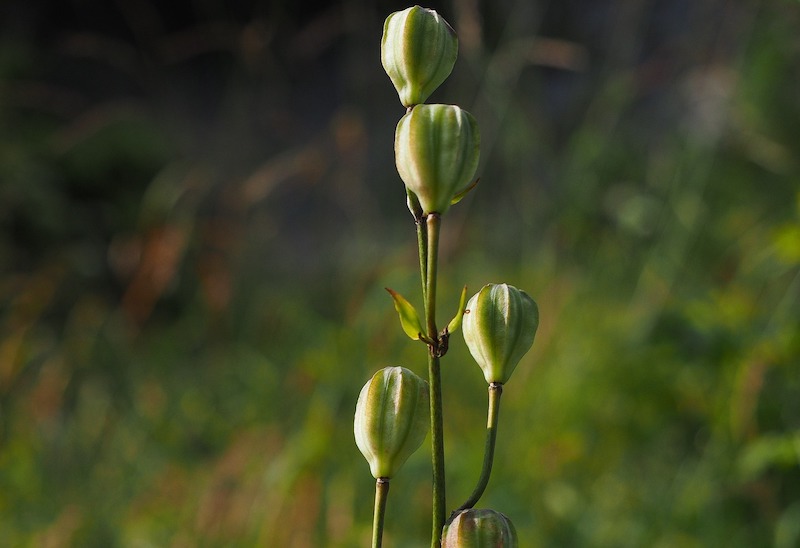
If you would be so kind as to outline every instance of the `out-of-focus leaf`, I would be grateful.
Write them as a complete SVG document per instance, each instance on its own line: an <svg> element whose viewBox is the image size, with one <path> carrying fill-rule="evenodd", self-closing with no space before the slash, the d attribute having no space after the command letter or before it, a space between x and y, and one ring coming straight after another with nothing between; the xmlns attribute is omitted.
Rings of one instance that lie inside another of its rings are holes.
<svg viewBox="0 0 800 548"><path fill-rule="evenodd" d="M797 467L800 463L800 430L785 434L776 434L762 436L745 446L738 460L738 468L741 479L745 481L752 480L770 468L786 469L792 467Z"/></svg>

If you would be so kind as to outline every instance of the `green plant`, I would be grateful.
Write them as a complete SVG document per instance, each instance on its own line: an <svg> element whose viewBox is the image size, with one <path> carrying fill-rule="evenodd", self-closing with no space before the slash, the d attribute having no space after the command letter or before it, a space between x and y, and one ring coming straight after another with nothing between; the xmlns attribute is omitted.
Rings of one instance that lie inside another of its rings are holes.
<svg viewBox="0 0 800 548"><path fill-rule="evenodd" d="M416 224L424 313L422 319L408 299L388 288L405 334L427 346L427 382L408 369L397 367L381 369L362 389L356 409L354 431L358 447L368 461L376 483L372 546L381 546L389 482L410 454L420 446L428 427L419 420L422 413L429 415L432 451L432 547L443 545L443 531L448 531L446 546L517 546L513 524L503 514L490 510L472 511L487 486L492 467L499 415L500 394L517 364L532 345L539 321L537 304L524 292L506 284L488 284L466 304L466 286L462 292L458 310L447 326L440 330L435 317L437 290L438 252L442 218L449 208L476 186L473 180L479 161L480 137L476 118L456 105L423 104L427 98L450 74L457 54L457 38L451 27L434 11L416 6L391 14L385 21L380 58L407 111L398 123L395 136L395 158L397 170L406 187L407 203ZM462 325L465 342L483 372L490 391L484 461L477 485L468 499L447 517L442 406L441 358L448 352L450 335ZM429 391L424 398L420 392L424 386Z"/></svg>

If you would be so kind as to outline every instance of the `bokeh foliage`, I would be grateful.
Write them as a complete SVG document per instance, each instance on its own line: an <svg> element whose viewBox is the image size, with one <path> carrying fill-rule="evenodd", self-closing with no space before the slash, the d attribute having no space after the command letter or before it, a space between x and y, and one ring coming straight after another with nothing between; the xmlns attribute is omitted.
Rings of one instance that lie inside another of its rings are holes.
<svg viewBox="0 0 800 548"><path fill-rule="evenodd" d="M401 364L422 373L425 352L403 336L384 286L411 296L417 291L414 232L391 156L394 125L403 112L377 57L383 17L406 4L353 0L314 6L284 2L11 2L0 6L0 537L9 546L360 546L369 540L373 481L353 442L352 416L359 387L380 367ZM796 546L800 540L800 63L800 4L792 0L495 2L454 0L433 4L460 33L460 56L453 76L431 100L461 104L478 118L483 136L481 183L444 221L440 315L449 316L463 283L508 282L528 291L540 304L541 324L536 343L505 389L493 479L481 504L509 514L526 546ZM486 398L483 378L457 335L443 363L449 506L468 494L480 466ZM424 447L392 482L385 538L388 546L419 546L428 536L430 467Z"/></svg>

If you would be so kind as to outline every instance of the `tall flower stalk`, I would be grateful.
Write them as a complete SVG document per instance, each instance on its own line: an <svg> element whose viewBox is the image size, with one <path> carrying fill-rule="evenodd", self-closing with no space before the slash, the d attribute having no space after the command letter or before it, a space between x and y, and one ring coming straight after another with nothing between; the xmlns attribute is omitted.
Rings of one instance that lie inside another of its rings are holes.
<svg viewBox="0 0 800 548"><path fill-rule="evenodd" d="M445 332L440 336L437 330L435 318L438 256L438 246L441 218L438 213L432 213L427 216L425 223L427 249L420 250L420 264L426 264L426 279L423 288L427 336L430 341L428 345L428 377L431 407L430 423L431 437L432 463L432 546L436 545L444 525L446 509L446 490L444 452L443 419L440 359L446 352L449 334Z"/></svg>
<svg viewBox="0 0 800 548"><path fill-rule="evenodd" d="M449 75L456 59L458 44L455 32L435 11L416 6L392 14L386 19L381 46L381 61L407 111L397 124L394 147L397 170L406 187L407 204L416 225L423 309L422 319L408 299L388 288L404 332L413 340L421 341L427 348L427 382L405 367L382 368L363 388L356 407L354 429L357 445L367 460L376 483L372 546L378 548L382 543L390 479L431 430L432 500L431 548L443 547L443 534L447 533L446 546L517 546L516 533L509 519L495 510L472 511L488 484L493 462L501 393L515 366L531 346L538 323L538 308L526 293L505 284L488 284L467 303L465 286L456 313L442 330L436 321L439 242L442 222L448 209L474 188L480 152L480 136L476 118L456 105L423 103ZM466 501L447 517L441 365L449 347L451 334L459 328L463 320L465 341L489 384L489 403L484 461L476 487Z"/></svg>

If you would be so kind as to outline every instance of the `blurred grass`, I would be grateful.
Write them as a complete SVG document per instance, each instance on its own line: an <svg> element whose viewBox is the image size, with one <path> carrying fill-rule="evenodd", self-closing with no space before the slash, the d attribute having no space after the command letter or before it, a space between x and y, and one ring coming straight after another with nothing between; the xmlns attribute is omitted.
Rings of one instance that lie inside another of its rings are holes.
<svg viewBox="0 0 800 548"><path fill-rule="evenodd" d="M392 159L393 128L402 111L377 59L382 18L404 4L351 2L314 7L248 2L161 6L133 0L116 4L8 2L1 8L0 81L0 537L7 546L364 546L369 539L373 482L352 438L352 415L359 388L380 366L400 364L422 372L425 353L402 336L384 286L415 296L418 278L413 231ZM432 4L457 28L461 41L460 63L434 100L459 103L477 116L484 136L480 186L444 220L441 315L454 309L460 286L505 281L525 289L539 301L542 322L536 343L505 390L495 471L482 504L509 514L526 546L796 546L800 539L800 317L800 102L800 5L792 1L488 3L467 0ZM467 495L480 467L486 395L481 375L456 335L444 364L449 506ZM391 485L386 545L419 547L429 535L428 451L420 450Z"/></svg>

